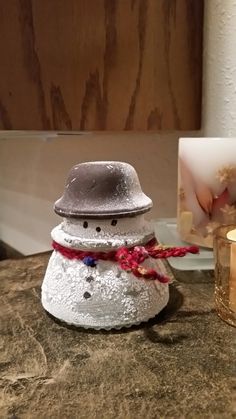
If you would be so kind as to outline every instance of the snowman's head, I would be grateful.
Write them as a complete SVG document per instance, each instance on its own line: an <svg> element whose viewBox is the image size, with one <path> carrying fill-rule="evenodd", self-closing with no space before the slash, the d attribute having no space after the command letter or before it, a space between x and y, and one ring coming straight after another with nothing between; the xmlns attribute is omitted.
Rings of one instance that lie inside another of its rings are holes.
<svg viewBox="0 0 236 419"><path fill-rule="evenodd" d="M61 234L68 235L66 238L71 247L117 247L125 245L132 246L145 240L146 236L150 236L150 226L144 219L143 214L150 210L152 203L151 199L143 193L136 171L130 164L122 162L113 161L101 162L94 162L82 163L75 166L70 170L63 196L56 202L54 208L56 213L64 218L61 227Z"/></svg>

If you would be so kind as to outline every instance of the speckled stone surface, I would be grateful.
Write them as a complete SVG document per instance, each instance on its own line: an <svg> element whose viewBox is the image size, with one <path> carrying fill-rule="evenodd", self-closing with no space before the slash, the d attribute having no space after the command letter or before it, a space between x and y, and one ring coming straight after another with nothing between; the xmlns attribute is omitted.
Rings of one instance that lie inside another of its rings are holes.
<svg viewBox="0 0 236 419"><path fill-rule="evenodd" d="M0 418L61 418L135 419L150 418L236 418L236 330L219 319L213 309L213 281L211 275L198 272L176 273L177 280L170 287L171 298L167 307L159 316L149 323L123 331L109 332L99 332L68 328L56 322L45 313L40 302L40 289L49 256L48 254L12 261L0 262L1 336L0 367L1 379Z"/></svg>

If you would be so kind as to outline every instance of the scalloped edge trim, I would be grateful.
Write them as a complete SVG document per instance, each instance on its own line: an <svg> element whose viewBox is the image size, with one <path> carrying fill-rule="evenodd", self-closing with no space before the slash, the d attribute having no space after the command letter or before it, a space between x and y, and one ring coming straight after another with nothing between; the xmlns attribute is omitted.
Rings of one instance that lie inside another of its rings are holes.
<svg viewBox="0 0 236 419"><path fill-rule="evenodd" d="M132 323L126 324L119 326L106 326L108 327L101 326L81 325L83 324L70 323L55 316L43 307L46 312L53 318L55 318L55 320L59 320L62 324L75 327L78 328L82 328L88 330L104 330L108 331L115 330L120 330L124 328L127 329L132 327L133 326L138 326L143 323L145 323L154 318L167 306L169 299L169 297L165 305L157 312L153 315L142 320Z"/></svg>

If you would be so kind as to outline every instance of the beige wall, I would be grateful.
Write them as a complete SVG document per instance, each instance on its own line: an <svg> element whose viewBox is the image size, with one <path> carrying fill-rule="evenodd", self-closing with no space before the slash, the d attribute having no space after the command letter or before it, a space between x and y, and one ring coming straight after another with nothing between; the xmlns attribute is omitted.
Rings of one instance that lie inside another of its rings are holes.
<svg viewBox="0 0 236 419"><path fill-rule="evenodd" d="M79 162L94 160L116 160L127 161L135 167L139 175L143 189L153 200L154 208L148 217L171 217L176 215L177 150L179 137L182 133L163 134L151 133L142 134L138 133L105 134L61 135L45 134L37 135L6 133L2 132L0 138L0 238L24 254L29 254L46 250L50 248L50 230L60 220L52 211L53 202L62 194L66 176L71 166ZM186 133L186 136L192 136L194 133Z"/></svg>

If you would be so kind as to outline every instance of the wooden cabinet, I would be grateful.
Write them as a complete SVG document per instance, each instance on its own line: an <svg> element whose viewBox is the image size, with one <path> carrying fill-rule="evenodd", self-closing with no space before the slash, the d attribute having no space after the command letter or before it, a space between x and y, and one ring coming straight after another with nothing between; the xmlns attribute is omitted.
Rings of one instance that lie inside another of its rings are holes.
<svg viewBox="0 0 236 419"><path fill-rule="evenodd" d="M0 49L1 53L0 72L0 125L1 129L66 130L115 130L198 129L200 125L201 104L202 38L203 0L7 0L0 0Z"/></svg>

